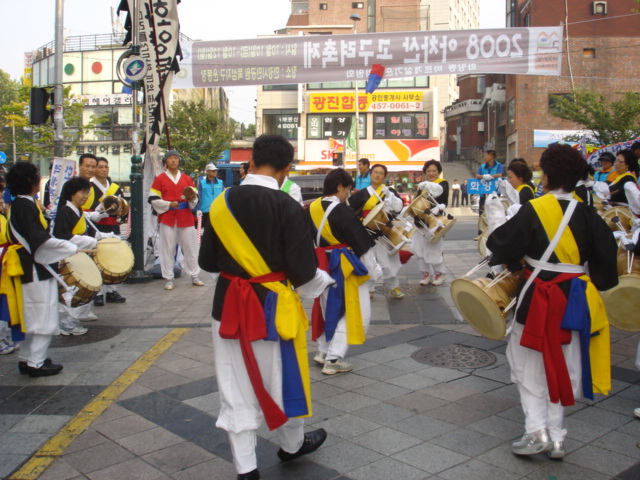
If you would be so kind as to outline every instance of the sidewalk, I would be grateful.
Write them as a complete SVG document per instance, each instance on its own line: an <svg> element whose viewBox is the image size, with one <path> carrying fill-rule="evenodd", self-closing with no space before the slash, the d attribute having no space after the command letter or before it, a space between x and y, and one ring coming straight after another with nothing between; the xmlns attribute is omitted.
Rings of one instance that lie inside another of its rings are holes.
<svg viewBox="0 0 640 480"><path fill-rule="evenodd" d="M287 464L279 464L272 432L262 428L258 442L259 468L263 479L280 480L499 479L603 479L637 480L640 476L640 421L633 416L633 408L640 406L640 373L633 366L639 335L612 329L613 392L609 397L598 396L595 402L581 401L567 411L566 425L569 431L565 461L551 461L544 455L524 459L511 454L510 444L523 434L523 416L504 354L506 342L484 339L458 317L449 292L449 281L468 272L479 260L475 241L445 241L446 262L449 272L443 287L420 287L416 265L412 260L401 270L402 301L386 297L380 287L372 302L373 320L366 344L350 349L349 360L355 367L351 374L322 376L319 366L311 365L314 415L307 422L310 429L324 427L330 436L316 453ZM56 338L49 356L65 365L59 376L32 379L17 373L17 354L0 356L0 477L15 479L130 479L223 480L236 478L226 433L214 427L219 404L213 365L210 318L214 282L204 274L205 287L192 287L188 278L177 279L174 291L165 291L161 280L120 288L128 302L94 309L100 320L86 324L90 330L87 336ZM315 348L310 341L310 357Z"/></svg>

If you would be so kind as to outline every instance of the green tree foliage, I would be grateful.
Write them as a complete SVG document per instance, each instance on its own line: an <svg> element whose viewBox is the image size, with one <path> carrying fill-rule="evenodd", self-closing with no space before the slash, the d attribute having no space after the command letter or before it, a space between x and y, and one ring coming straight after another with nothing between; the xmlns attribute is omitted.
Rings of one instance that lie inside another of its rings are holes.
<svg viewBox="0 0 640 480"><path fill-rule="evenodd" d="M183 169L188 172L194 173L203 171L206 164L217 159L224 150L229 148L233 137L233 130L225 121L224 115L219 110L206 107L204 102L184 101L177 101L172 106L167 118L169 130L171 148L179 151L184 161ZM167 148L166 138L164 136L160 143L161 147Z"/></svg>
<svg viewBox="0 0 640 480"><path fill-rule="evenodd" d="M593 133L593 137L603 145L621 142L640 137L640 94L633 92L627 92L614 96L577 88L570 96L553 96L555 103L550 113L559 118L571 121Z"/></svg>
<svg viewBox="0 0 640 480"><path fill-rule="evenodd" d="M52 119L47 125L37 126L30 125L29 113L30 95L30 87L22 86L10 79L4 71L0 70L0 144L10 160L13 158L14 141L17 160L22 156L41 155L49 158L53 156L53 132ZM76 146L82 138L83 134L94 127L99 118L93 116L90 121L83 125L82 121L84 109L83 102L70 102L70 87L64 89L63 95L64 99L63 107L65 144Z"/></svg>

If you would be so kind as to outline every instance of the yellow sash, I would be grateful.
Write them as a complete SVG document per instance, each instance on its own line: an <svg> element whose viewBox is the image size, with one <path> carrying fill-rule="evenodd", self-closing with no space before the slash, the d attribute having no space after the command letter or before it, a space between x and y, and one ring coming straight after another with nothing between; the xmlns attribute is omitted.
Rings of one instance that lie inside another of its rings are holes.
<svg viewBox="0 0 640 480"><path fill-rule="evenodd" d="M588 276L583 274L579 278L587 283L586 294L591 320L590 358L593 389L596 393L608 394L611 389L610 344L609 324L601 297ZM552 195L546 195L530 201L542 223L549 240L553 238L562 219L564 213L556 197ZM578 248L574 237L568 226L564 232L558 245L554 251L560 262L578 265L580 261ZM599 335L592 335L598 331Z"/></svg>
<svg viewBox="0 0 640 480"><path fill-rule="evenodd" d="M379 185L377 189L375 189L375 190L378 195L378 196L373 195L367 200L363 208L363 211L368 211L374 208L379 202L380 201L378 197L379 196L380 198L384 198L383 194L382 193L382 185Z"/></svg>
<svg viewBox="0 0 640 480"><path fill-rule="evenodd" d="M21 278L24 272L17 250L23 247L18 244L13 244L7 247L7 251L2 259L2 270L0 278L0 294L6 295L8 305L10 320L10 325L20 325L20 330L24 333L26 329L24 318L24 306L22 292L22 285Z"/></svg>
<svg viewBox="0 0 640 480"><path fill-rule="evenodd" d="M119 185L114 183L111 183L105 192L97 201L102 202L105 197L108 196L115 195L119 187Z"/></svg>
<svg viewBox="0 0 640 480"><path fill-rule="evenodd" d="M270 282L260 283L264 287L277 294L277 300L275 318L276 329L282 340L293 340L306 399L308 411L307 417L312 415L311 394L306 336L309 322L304 308L298 295L292 288L291 284L288 280L286 285L280 282ZM252 277L256 277L272 273L269 267L236 220L229 208L226 201L226 195L219 195L212 204L210 210L210 216L211 224L226 250L239 265Z"/></svg>
<svg viewBox="0 0 640 480"><path fill-rule="evenodd" d="M344 280L345 300L345 309L347 332L347 344L352 345L363 344L365 340L365 334L362 316L359 293L359 286L369 280L369 275L360 276L353 274L354 267L345 254L341 252L340 263ZM325 212L321 204L322 198L318 198L310 204L309 209L314 224L318 230L323 218ZM322 236L330 245L339 245L341 242L336 239L332 231L328 221L323 225Z"/></svg>
<svg viewBox="0 0 640 480"><path fill-rule="evenodd" d="M622 178L629 177L631 177L635 180L633 181L637 181L635 175L634 176L631 172L627 172L618 176L611 182L610 186L614 185L619 182Z"/></svg>
<svg viewBox="0 0 640 480"><path fill-rule="evenodd" d="M78 221L73 228L71 233L74 235L83 235L86 233L87 229L87 225L86 220L82 211L80 213L80 217Z"/></svg>
<svg viewBox="0 0 640 480"><path fill-rule="evenodd" d="M533 189L530 185L525 183L521 185L516 188L517 192L519 192L524 188L526 187L530 189L533 195L535 193Z"/></svg>

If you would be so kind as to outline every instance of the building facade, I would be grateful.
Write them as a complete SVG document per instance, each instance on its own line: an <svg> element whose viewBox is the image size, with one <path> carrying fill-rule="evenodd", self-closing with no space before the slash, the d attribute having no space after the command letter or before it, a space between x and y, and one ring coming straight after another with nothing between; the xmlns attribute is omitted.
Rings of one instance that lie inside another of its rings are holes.
<svg viewBox="0 0 640 480"><path fill-rule="evenodd" d="M564 131L578 130L579 126L551 115L553 104L552 95L568 95L575 89L586 89L603 93L610 99L623 92L640 90L640 82L635 72L640 58L638 31L638 16L632 11L640 6L633 0L598 1L588 0L569 0L562 2L551 0L507 0L507 27L564 25L564 46L561 77L510 75L506 78L505 116L506 158L523 157L530 163L537 159L551 139L561 137Z"/></svg>
<svg viewBox="0 0 640 480"><path fill-rule="evenodd" d="M441 110L459 96L455 75L442 75L388 80L384 80L373 94L365 94L365 82L340 82L297 85L258 86L257 104L256 133L280 133L290 139L296 148L297 168L309 170L331 166L331 153L342 149L354 118L356 89L361 106L359 112L359 158L366 157L373 163L384 163L392 170L415 170L417 165L431 158L439 159L445 128ZM338 0L314 1L291 0L291 14L285 28L275 32L279 35L326 35L478 28L479 22L478 0L444 0L412 3L396 0L372 0L360 2L347 2ZM355 168L356 159L355 152L343 151L346 168ZM331 114L322 107L332 103Z"/></svg>
<svg viewBox="0 0 640 480"><path fill-rule="evenodd" d="M102 120L94 130L82 133L69 126L65 126L65 134L71 134L77 141L77 146L65 145L64 158L75 160L83 153L91 153L109 159L111 179L123 185L129 185L131 169L133 112L131 91L119 80L117 70L118 60L127 49L122 46L123 34L105 34L67 37L64 43L63 66L63 86L70 89L71 102L85 102L83 121L85 125L98 116ZM55 84L54 43L49 43L30 54L32 87L51 87ZM172 90L169 101L183 100L204 101L207 107L220 109L229 120L228 99L223 89L217 87L185 90ZM33 162L39 164L41 172L47 172L51 158L34 158ZM182 41L191 39L181 34Z"/></svg>

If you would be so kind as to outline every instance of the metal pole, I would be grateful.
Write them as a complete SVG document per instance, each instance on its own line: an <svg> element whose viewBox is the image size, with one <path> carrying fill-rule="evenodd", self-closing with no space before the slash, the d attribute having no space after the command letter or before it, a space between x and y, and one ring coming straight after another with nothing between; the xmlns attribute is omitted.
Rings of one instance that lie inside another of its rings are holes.
<svg viewBox="0 0 640 480"><path fill-rule="evenodd" d="M54 70L54 74L55 80L53 94L53 114L54 136L54 157L64 158L63 113L63 44L64 24L63 20L64 8L64 0L56 0L55 35ZM14 163L15 161L15 150L14 152Z"/></svg>
<svg viewBox="0 0 640 480"><path fill-rule="evenodd" d="M141 82L132 82L132 101L133 117L132 131L133 153L131 160L131 172L130 176L131 184L130 192L131 228L129 241L134 254L134 267L127 281L131 283L149 281L152 277L145 272L145 247L144 237L143 188L142 159L140 155L141 147L138 137L140 128L138 110L138 92L141 88ZM133 55L138 55L140 51L139 38L139 0L132 0L131 5L132 37L131 48Z"/></svg>
<svg viewBox="0 0 640 480"><path fill-rule="evenodd" d="M12 149L13 153L13 162L15 165L17 156L16 155L16 142L15 129L15 125L12 125L13 139Z"/></svg>
<svg viewBox="0 0 640 480"><path fill-rule="evenodd" d="M358 162L359 150L359 112L358 89L358 80L356 74L355 89L355 109L356 131L356 135L355 142L356 146L355 155L355 159L356 167ZM353 34L356 34L356 22L360 20L360 16L356 14L351 16L351 18L353 21ZM346 159L343 155L343 169L346 165ZM357 167L356 168L356 176L357 174Z"/></svg>

